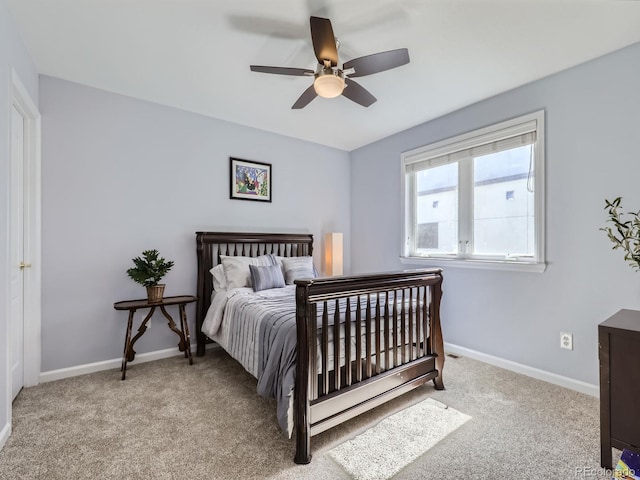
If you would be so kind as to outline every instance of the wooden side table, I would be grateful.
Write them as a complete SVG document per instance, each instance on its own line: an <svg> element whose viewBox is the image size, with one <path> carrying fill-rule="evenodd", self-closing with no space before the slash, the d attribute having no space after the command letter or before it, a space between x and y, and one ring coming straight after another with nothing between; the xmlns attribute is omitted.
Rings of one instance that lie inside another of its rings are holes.
<svg viewBox="0 0 640 480"><path fill-rule="evenodd" d="M640 311L628 310L621 310L598 326L599 340L601 432L601 467L612 469L612 447L621 450L628 449L640 454L640 409L637 402L640 397Z"/></svg>
<svg viewBox="0 0 640 480"><path fill-rule="evenodd" d="M122 373L122 380L125 380L127 362L133 361L136 353L133 348L136 341L143 335L147 328L147 324L155 312L156 307L159 307L162 313L168 321L168 325L171 330L177 334L180 340L178 345L179 351L185 352L185 358L189 358L189 365L193 364L190 345L190 337L188 324L185 309L186 304L196 301L196 296L173 296L164 298L158 302L150 302L146 299L132 300L116 302L113 307L117 310L128 310L129 314L121 369ZM141 324L136 335L131 339L133 320L136 310L150 308L149 312L144 319ZM166 310L166 306L177 305L179 310L180 320L180 329L178 329L173 319Z"/></svg>

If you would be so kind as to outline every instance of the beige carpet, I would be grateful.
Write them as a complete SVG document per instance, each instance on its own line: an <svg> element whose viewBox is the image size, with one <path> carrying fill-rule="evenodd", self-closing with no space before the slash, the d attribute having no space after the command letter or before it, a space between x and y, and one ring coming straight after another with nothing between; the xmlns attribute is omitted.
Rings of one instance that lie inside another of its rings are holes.
<svg viewBox="0 0 640 480"><path fill-rule="evenodd" d="M419 403L390 416L351 440L344 442L330 450L327 454L338 463L356 480L386 480L408 465L456 429L468 421L470 417L431 398L427 398Z"/></svg>
<svg viewBox="0 0 640 480"><path fill-rule="evenodd" d="M599 472L599 423L597 399L465 358L446 358L444 377L445 391L435 391L430 383L312 439L313 460L309 465L294 465L294 441L284 438L277 425L274 401L256 395L256 381L220 349L212 350L189 366L182 356L143 364L130 364L124 383L116 369L43 384L22 391L13 405L13 433L0 453L0 479L20 480L39 479L194 479L348 479L353 477L328 455L329 450L361 433L389 415L430 398L473 417L395 475L394 479L435 479L452 478L501 479L525 478L548 479L588 478L576 474L578 468ZM588 479L610 477L595 475Z"/></svg>

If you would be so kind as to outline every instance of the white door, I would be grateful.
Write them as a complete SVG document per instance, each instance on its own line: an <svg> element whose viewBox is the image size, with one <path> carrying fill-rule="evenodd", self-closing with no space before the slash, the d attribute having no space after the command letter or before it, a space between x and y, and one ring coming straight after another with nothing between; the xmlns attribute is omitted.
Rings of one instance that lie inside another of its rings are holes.
<svg viewBox="0 0 640 480"><path fill-rule="evenodd" d="M10 283L10 330L11 334L10 345L10 364L12 376L12 399L16 397L24 385L24 368L23 364L24 354L24 256L25 181L25 117L12 105L11 122L11 157L10 180Z"/></svg>

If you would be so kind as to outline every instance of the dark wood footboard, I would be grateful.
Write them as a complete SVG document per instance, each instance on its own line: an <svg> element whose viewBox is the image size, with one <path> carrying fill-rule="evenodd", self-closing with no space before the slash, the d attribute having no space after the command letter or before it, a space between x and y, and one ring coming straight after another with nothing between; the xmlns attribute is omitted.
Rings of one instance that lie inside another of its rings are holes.
<svg viewBox="0 0 640 480"><path fill-rule="evenodd" d="M296 296L297 348L295 398L296 449L295 462L303 464L311 461L310 440L312 436L347 420L432 380L436 389L443 389L442 372L445 358L439 317L441 295L442 273L441 269L425 269L412 271L382 274L301 280L295 282L297 286Z"/></svg>

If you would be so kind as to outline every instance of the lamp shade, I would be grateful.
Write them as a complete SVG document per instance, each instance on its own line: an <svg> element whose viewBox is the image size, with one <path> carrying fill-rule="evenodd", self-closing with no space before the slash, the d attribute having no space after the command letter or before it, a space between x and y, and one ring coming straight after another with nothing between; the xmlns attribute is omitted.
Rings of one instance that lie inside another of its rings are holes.
<svg viewBox="0 0 640 480"><path fill-rule="evenodd" d="M330 73L317 76L314 82L314 89L319 96L326 98L333 98L339 96L342 92L344 90L345 84L344 78L340 76Z"/></svg>
<svg viewBox="0 0 640 480"><path fill-rule="evenodd" d="M339 275L343 274L343 233L327 233L325 236L325 275L330 276Z"/></svg>

